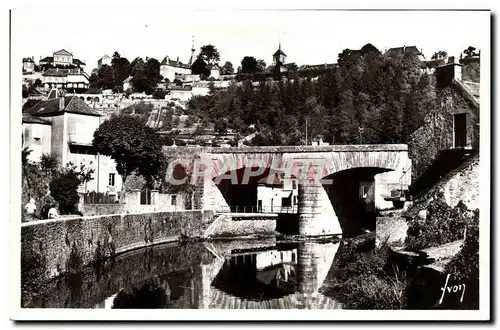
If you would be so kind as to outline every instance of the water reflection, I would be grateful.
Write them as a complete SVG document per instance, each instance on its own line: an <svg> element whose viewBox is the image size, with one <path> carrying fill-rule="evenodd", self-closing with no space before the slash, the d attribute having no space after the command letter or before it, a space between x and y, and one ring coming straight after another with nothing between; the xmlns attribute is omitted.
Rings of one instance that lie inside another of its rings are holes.
<svg viewBox="0 0 500 330"><path fill-rule="evenodd" d="M227 309L234 308L277 308L342 308L338 302L320 293L320 289L332 266L339 244L335 243L278 243L274 240L262 241L232 241L192 244L180 246L161 246L119 256L96 274L95 268L90 267L79 275L79 281L57 280L47 286L43 292L23 292L23 307L82 308L131 308L135 309L172 308L182 308L186 309L205 308Z"/></svg>

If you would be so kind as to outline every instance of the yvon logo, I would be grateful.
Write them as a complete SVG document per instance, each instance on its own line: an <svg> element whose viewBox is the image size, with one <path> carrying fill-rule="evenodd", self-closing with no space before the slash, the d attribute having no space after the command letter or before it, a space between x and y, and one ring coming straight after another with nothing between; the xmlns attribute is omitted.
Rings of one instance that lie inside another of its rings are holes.
<svg viewBox="0 0 500 330"><path fill-rule="evenodd" d="M463 299L465 291L466 286L463 284L448 286L448 282L450 277L450 274L448 274L444 285L445 286L441 287L442 295L439 301L439 304L442 304L445 294L448 293L448 294L460 292L461 290L461 295L460 302L463 302Z"/></svg>

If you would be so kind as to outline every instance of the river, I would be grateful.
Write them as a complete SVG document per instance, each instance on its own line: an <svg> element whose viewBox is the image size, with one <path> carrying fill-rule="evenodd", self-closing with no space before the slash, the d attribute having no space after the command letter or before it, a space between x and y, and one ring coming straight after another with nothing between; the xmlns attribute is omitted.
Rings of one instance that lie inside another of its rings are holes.
<svg viewBox="0 0 500 330"><path fill-rule="evenodd" d="M339 309L343 306L333 297L325 295L324 287L335 274L334 260L340 245L340 239L334 239L324 242L298 242L278 241L274 238L254 240L233 240L161 245L137 250L119 255L99 265L88 266L79 273L62 276L40 289L23 288L22 307L49 308L170 308L195 309L206 308L229 309Z"/></svg>

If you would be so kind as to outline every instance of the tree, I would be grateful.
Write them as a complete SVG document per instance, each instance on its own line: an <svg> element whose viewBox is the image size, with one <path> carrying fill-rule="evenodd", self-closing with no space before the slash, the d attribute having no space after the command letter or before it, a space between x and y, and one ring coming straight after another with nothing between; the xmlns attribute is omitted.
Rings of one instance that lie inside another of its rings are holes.
<svg viewBox="0 0 500 330"><path fill-rule="evenodd" d="M115 86L121 86L123 81L130 76L131 72L131 65L129 61L125 58L121 57L119 53L115 51L113 55L111 66L112 66L114 75L114 82Z"/></svg>
<svg viewBox="0 0 500 330"><path fill-rule="evenodd" d="M266 62L264 60L260 59L257 62L256 69L257 67L257 71L261 72L265 71L265 70L267 66Z"/></svg>
<svg viewBox="0 0 500 330"><path fill-rule="evenodd" d="M241 64L241 72L244 73L254 73L258 71L258 63L255 57L250 56L246 56L242 59Z"/></svg>
<svg viewBox="0 0 500 330"><path fill-rule="evenodd" d="M206 63L211 65L215 65L219 63L220 59L220 55L217 49L214 45L209 44L202 47L201 46L200 52L197 59L201 59Z"/></svg>
<svg viewBox="0 0 500 330"><path fill-rule="evenodd" d="M73 164L69 163L65 168L61 169L50 183L50 191L51 195L57 202L59 206L59 212L62 214L73 214L77 213L77 205L80 199L77 190L81 183L82 183L80 179L79 174L76 170L76 168Z"/></svg>
<svg viewBox="0 0 500 330"><path fill-rule="evenodd" d="M448 54L446 51L444 51L440 50L436 52L432 55L431 60L437 60L446 58Z"/></svg>
<svg viewBox="0 0 500 330"><path fill-rule="evenodd" d="M228 61L226 61L222 68L221 73L223 75L230 75L234 74L234 69L232 63Z"/></svg>
<svg viewBox="0 0 500 330"><path fill-rule="evenodd" d="M152 129L146 126L139 118L129 115L115 115L103 122L95 132L93 142L92 142L98 153L111 157L116 163L117 172L122 176L124 188L127 177L136 172L144 176L150 186L158 177L164 169L163 154L155 133Z"/></svg>
<svg viewBox="0 0 500 330"><path fill-rule="evenodd" d="M207 63L201 58L197 58L193 63L191 67L192 74L210 76L211 72L208 68Z"/></svg>

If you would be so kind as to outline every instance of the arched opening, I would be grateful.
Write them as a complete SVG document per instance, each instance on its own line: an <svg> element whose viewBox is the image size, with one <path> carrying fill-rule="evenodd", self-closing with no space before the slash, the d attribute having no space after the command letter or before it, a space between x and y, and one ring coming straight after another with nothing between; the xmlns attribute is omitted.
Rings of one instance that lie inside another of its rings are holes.
<svg viewBox="0 0 500 330"><path fill-rule="evenodd" d="M378 212L375 206L375 199L377 192L375 182L375 176L380 173L391 171L391 169L372 167L359 167L336 172L323 178L323 186L329 198L341 227L344 234L357 234L365 230L375 230L375 220Z"/></svg>
<svg viewBox="0 0 500 330"><path fill-rule="evenodd" d="M297 213L298 195L298 188L297 179L292 175L288 177L284 172L276 171L269 168L251 167L243 167L238 169L226 172L213 179L229 208L221 211L229 211L239 213L284 213Z"/></svg>

